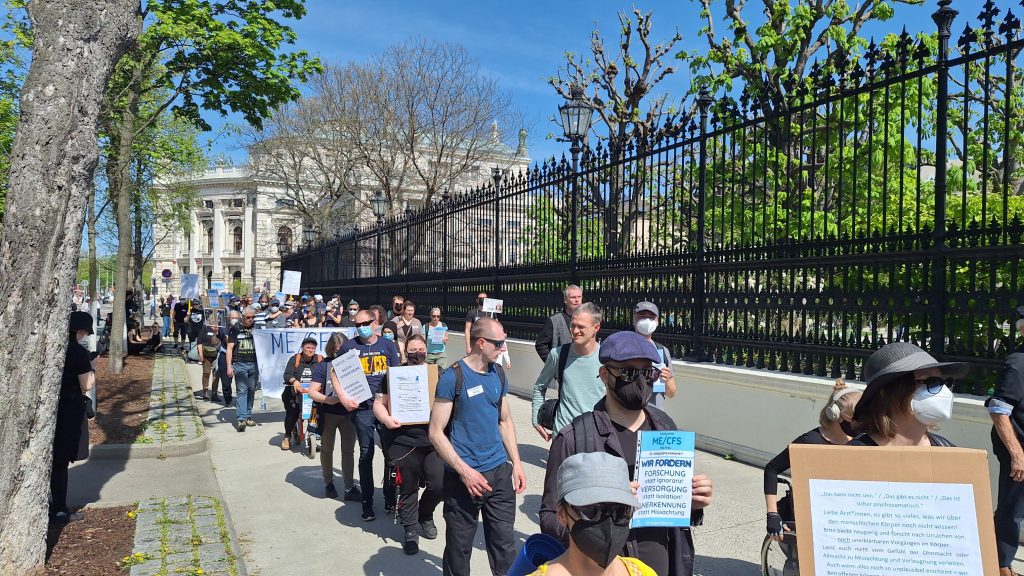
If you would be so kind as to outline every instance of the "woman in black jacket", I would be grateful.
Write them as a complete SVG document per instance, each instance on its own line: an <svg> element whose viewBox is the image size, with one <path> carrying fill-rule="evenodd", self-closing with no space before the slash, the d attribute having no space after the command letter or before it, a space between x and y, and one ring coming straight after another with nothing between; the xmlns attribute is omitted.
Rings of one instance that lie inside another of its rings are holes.
<svg viewBox="0 0 1024 576"><path fill-rule="evenodd" d="M290 450L292 441L298 443L298 422L300 415L303 395L308 389L316 366L323 361L323 356L316 354L318 342L315 338L307 337L302 341L300 353L296 354L288 360L284 373L284 387L282 398L286 413L284 423L285 433L280 445L281 450Z"/></svg>
<svg viewBox="0 0 1024 576"><path fill-rule="evenodd" d="M67 504L68 470L70 463L77 460L86 416L86 403L91 401L84 395L94 387L95 377L89 351L79 343L94 332L92 317L86 312L77 311L71 313L69 321L69 338L57 404L55 432L53 442L53 456L50 483L51 494L50 503L50 516L53 522L63 524L70 520Z"/></svg>

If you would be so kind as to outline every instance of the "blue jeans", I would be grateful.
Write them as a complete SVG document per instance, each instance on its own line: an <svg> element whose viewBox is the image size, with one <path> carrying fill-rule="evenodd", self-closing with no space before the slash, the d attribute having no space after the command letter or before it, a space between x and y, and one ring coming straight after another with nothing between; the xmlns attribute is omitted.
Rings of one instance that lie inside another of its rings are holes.
<svg viewBox="0 0 1024 576"><path fill-rule="evenodd" d="M163 322L162 326L162 336L165 338L169 336L171 327L170 322L170 316L165 316L161 318Z"/></svg>
<svg viewBox="0 0 1024 576"><path fill-rule="evenodd" d="M232 367L234 371L237 404L236 419L240 421L245 420L251 416L251 412L255 398L255 394L257 379L257 365L252 362L233 362Z"/></svg>
<svg viewBox="0 0 1024 576"><path fill-rule="evenodd" d="M1024 482L1016 482L1010 477L1011 465L1009 453L993 429L992 435L993 443L993 451L999 462L998 485L998 496L994 519L999 567L1010 567L1018 549L1020 534L1020 524L1024 517Z"/></svg>
<svg viewBox="0 0 1024 576"><path fill-rule="evenodd" d="M373 471L373 459L376 448L374 435L377 425L377 421L372 411L373 399L362 403L356 410L350 413L355 429L360 451L358 465L360 487L362 494L362 501L364 506L372 506L374 490Z"/></svg>

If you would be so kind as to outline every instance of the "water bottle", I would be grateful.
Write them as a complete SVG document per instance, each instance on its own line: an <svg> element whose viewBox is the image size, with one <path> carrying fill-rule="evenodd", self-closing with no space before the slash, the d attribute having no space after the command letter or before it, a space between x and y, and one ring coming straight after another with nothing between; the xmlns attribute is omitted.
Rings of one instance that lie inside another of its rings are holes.
<svg viewBox="0 0 1024 576"><path fill-rule="evenodd" d="M259 396L260 406L261 411L266 412L267 410L267 403L266 398L263 394L262 389L256 391Z"/></svg>

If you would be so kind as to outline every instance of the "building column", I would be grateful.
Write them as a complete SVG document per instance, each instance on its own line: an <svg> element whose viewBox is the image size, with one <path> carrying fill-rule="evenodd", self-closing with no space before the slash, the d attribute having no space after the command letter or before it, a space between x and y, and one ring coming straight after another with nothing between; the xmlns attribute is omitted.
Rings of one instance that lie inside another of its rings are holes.
<svg viewBox="0 0 1024 576"><path fill-rule="evenodd" d="M224 278L224 273L222 267L221 256L224 251L224 223L220 200L214 200L213 217L213 250L211 255L213 259L212 270L213 274L212 281L225 281L227 286L231 283Z"/></svg>
<svg viewBox="0 0 1024 576"><path fill-rule="evenodd" d="M190 216L192 221L191 230L189 234L189 240L187 243L189 273L196 273L197 266L196 261L197 254L199 250L198 239L199 222L196 213L193 211ZM179 287L180 285L180 268L179 264Z"/></svg>
<svg viewBox="0 0 1024 576"><path fill-rule="evenodd" d="M246 197L243 213L243 260L242 275L243 281L248 280L252 285L251 290L255 291L258 287L256 283L256 272L253 266L253 262L255 245L255 197Z"/></svg>

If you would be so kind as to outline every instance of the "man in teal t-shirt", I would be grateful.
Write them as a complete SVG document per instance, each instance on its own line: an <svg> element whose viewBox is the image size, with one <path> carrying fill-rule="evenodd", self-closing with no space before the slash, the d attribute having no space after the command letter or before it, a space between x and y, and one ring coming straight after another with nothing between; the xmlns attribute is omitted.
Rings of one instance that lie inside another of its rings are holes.
<svg viewBox="0 0 1024 576"><path fill-rule="evenodd" d="M597 335L600 330L603 313L600 307L592 303L583 303L575 309L571 318L570 327L572 342L568 347L568 357L558 392L559 402L555 413L553 430L548 431L538 422L538 414L545 399L544 395L549 381L556 380L564 346L552 349L535 383L532 404L532 424L545 441L550 441L552 435L570 423L579 415L593 410L594 405L604 397L605 387L598 374L601 366L599 359L600 345L597 341Z"/></svg>
<svg viewBox="0 0 1024 576"><path fill-rule="evenodd" d="M443 374L437 385L429 429L430 440L446 465L444 488L444 517L446 521L446 541L442 565L444 576L469 576L473 543L481 511L484 519L485 545L493 574L505 574L515 558L518 549L514 534L516 495L525 489L525 478L518 451L515 428L505 396L507 392L507 384L497 364L506 336L501 324L492 318L481 318L472 325L470 336L471 353ZM457 371L462 373L462 386L457 399L459 409L455 410ZM445 432L450 422L450 434Z"/></svg>

